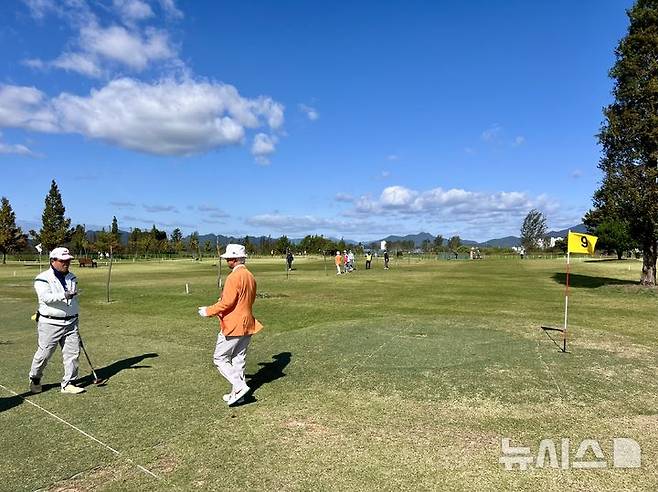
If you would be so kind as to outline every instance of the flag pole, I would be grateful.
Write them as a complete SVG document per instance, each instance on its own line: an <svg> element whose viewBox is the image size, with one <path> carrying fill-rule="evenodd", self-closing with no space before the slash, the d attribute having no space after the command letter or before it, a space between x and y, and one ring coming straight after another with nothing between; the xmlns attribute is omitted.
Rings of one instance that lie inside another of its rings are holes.
<svg viewBox="0 0 658 492"><path fill-rule="evenodd" d="M563 349L562 351L566 353L567 341L568 315L568 308L569 286L570 262L570 252L567 246L567 254L566 277L565 302L564 326L563 333ZM570 234L571 230L567 233Z"/></svg>

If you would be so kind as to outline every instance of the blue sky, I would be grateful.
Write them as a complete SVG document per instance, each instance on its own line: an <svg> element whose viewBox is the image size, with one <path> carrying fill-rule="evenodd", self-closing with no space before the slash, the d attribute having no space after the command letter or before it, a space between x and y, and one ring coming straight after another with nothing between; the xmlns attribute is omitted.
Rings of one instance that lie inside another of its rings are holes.
<svg viewBox="0 0 658 492"><path fill-rule="evenodd" d="M628 0L598 0L534 2L512 0L456 2L440 1L374 2L107 0L29 0L0 2L0 195L8 197L19 220L38 224L51 178L58 182L69 218L90 227L107 226L116 215L121 229L156 227L241 236L248 234L297 237L312 234L368 240L423 231L478 241L517 234L527 212L534 207L544 212L551 230L579 224L601 177L596 166L601 153L595 138L602 121L602 108L611 101L612 81L607 77L618 41L626 34Z"/></svg>

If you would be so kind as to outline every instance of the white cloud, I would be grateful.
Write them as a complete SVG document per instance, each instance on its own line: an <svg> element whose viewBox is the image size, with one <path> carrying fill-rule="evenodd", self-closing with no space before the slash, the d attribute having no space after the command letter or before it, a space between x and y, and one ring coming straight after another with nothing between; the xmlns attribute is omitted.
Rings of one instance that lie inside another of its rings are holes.
<svg viewBox="0 0 658 492"><path fill-rule="evenodd" d="M111 77L115 68L137 72L152 68L166 68L167 75L156 82L143 82L133 77L119 77L91 90L88 95L64 92L51 99L35 87L0 85L0 128L9 127L44 132L78 134L127 149L158 155L190 155L225 146L244 144L250 129L256 133L251 150L259 163L267 163L283 131L285 106L268 97L244 98L234 86L217 82L196 80L178 57L178 48L172 43L167 30L150 27L142 29L136 25L136 21L153 18L155 2L143 0L114 0L109 6L80 0L25 0L33 16L39 19L51 14L73 29L77 37L66 44L69 48L53 60L27 59L22 63L35 69L58 68L96 78ZM161 0L158 15L166 14L170 18L180 19L183 15L173 0ZM108 22L108 15L119 15L124 24L101 25L101 16L94 11L103 11L103 22Z"/></svg>
<svg viewBox="0 0 658 492"><path fill-rule="evenodd" d="M101 26L100 16L93 11L91 7L101 8L95 4L90 4L83 0L63 0L59 1L27 0L28 6L34 18L41 20L48 14L54 14L61 22L69 25L77 35L66 44L70 48L51 61L28 59L22 63L35 68L59 68L80 73L85 76L98 77L106 75L114 68L142 71L154 63L168 61L174 66L185 66L177 57L177 49L171 42L167 31L153 27L139 28L135 22L152 17L154 13L149 4L142 0L113 0L113 11L102 6L103 18L111 25ZM107 12L115 12L125 26L118 25L108 18ZM170 7L176 10L174 4L170 1Z"/></svg>
<svg viewBox="0 0 658 492"><path fill-rule="evenodd" d="M81 28L80 37L80 45L82 49L92 55L104 58L111 61L125 65L135 70L144 70L150 62L174 58L176 54L175 49L171 46L166 32L151 28L147 29L144 34L132 32L121 26L114 26L103 28L96 25Z"/></svg>
<svg viewBox="0 0 658 492"><path fill-rule="evenodd" d="M335 200L339 202L354 202L354 197L348 193L338 192L335 196Z"/></svg>
<svg viewBox="0 0 658 492"><path fill-rule="evenodd" d="M179 19L183 18L183 14L176 6L174 0L160 0L161 7L167 16L174 19Z"/></svg>
<svg viewBox="0 0 658 492"><path fill-rule="evenodd" d="M499 138L502 132L502 127L498 124L494 124L482 132L481 137L485 142L491 143L496 142Z"/></svg>
<svg viewBox="0 0 658 492"><path fill-rule="evenodd" d="M132 202L123 202L111 201L110 204L111 205L118 208L133 208L137 205L136 204Z"/></svg>
<svg viewBox="0 0 658 492"><path fill-rule="evenodd" d="M137 21L152 17L154 14L150 6L146 3L140 0L113 0L114 7L118 11L122 18L128 22Z"/></svg>
<svg viewBox="0 0 658 492"><path fill-rule="evenodd" d="M518 136L514 138L513 146L518 146L522 145L525 141L525 138L522 136Z"/></svg>
<svg viewBox="0 0 658 492"><path fill-rule="evenodd" d="M138 217L129 215L125 215L119 218L123 222L137 222L146 224L151 225L156 225L156 228L164 227L175 228L185 228L192 229L196 228L196 224L191 224L178 222L174 222L164 223L160 221L154 221L153 218L148 218Z"/></svg>
<svg viewBox="0 0 658 492"><path fill-rule="evenodd" d="M299 104L298 106L301 112L305 114L309 120L314 121L318 119L319 118L319 114L317 110L315 108L308 106L304 104Z"/></svg>
<svg viewBox="0 0 658 492"><path fill-rule="evenodd" d="M147 212L152 213L167 212L171 212L178 213L178 211L175 206L171 205L149 205L143 204L143 207Z"/></svg>
<svg viewBox="0 0 658 492"><path fill-rule="evenodd" d="M544 195L530 197L527 193L514 191L488 193L454 188L445 190L440 187L424 191L413 190L402 186L392 186L384 189L378 198L374 199L367 194L355 200L355 207L345 215L356 217L399 217L416 222L433 224L437 223L480 232L488 228L497 229L505 228L516 233L524 216L531 208L537 208L552 216L559 212L561 205Z"/></svg>
<svg viewBox="0 0 658 492"><path fill-rule="evenodd" d="M44 94L35 88L14 86L0 86L0 127L14 127L46 132L77 133L93 139L102 140L124 148L159 155L189 155L224 146L242 143L247 129L283 124L283 106L264 96L254 100L243 98L233 86L219 83L165 80L150 85L127 77L112 81L100 89L94 90L86 97L64 93L48 101ZM252 151L257 157L265 159L273 152L277 137L262 134L256 138Z"/></svg>
<svg viewBox="0 0 658 492"><path fill-rule="evenodd" d="M387 160L392 161L397 161L399 158L400 157L396 154L391 154L387 156Z"/></svg>
<svg viewBox="0 0 658 492"><path fill-rule="evenodd" d="M385 208L394 208L405 207L412 203L418 193L401 186L392 186L384 189L380 197L380 203Z"/></svg>
<svg viewBox="0 0 658 492"><path fill-rule="evenodd" d="M103 73L94 56L86 53L67 53L62 54L50 63L49 65L69 71L73 71L87 76L96 78L100 77Z"/></svg>
<svg viewBox="0 0 658 492"><path fill-rule="evenodd" d="M22 64L26 66L38 70L43 69L47 66L46 65L42 60L35 58L31 59L26 59L21 62Z"/></svg>
<svg viewBox="0 0 658 492"><path fill-rule="evenodd" d="M274 153L276 144L278 140L276 136L271 136L263 133L259 133L254 137L251 152L260 164L269 164L269 156Z"/></svg>
<svg viewBox="0 0 658 492"><path fill-rule="evenodd" d="M363 234L365 230L372 233L388 233L391 229L387 226L382 226L370 221L361 219L355 220L326 219L309 215L298 216L275 213L270 214L263 214L254 216L247 219L246 223L254 227L269 230L275 233L297 234L324 234L327 230L340 235L347 233L359 233Z"/></svg>
<svg viewBox="0 0 658 492"><path fill-rule="evenodd" d="M18 155L34 157L38 155L24 145L18 144L11 144L3 142L0 137L0 155L5 154L13 154Z"/></svg>
<svg viewBox="0 0 658 492"><path fill-rule="evenodd" d="M47 107L47 100L45 94L39 90L33 87L6 85L0 85L0 128L5 127L23 128L25 129L43 132L53 132L57 131L57 123L54 115L51 110Z"/></svg>
<svg viewBox="0 0 658 492"><path fill-rule="evenodd" d="M57 6L54 0L23 0L28 7L32 16L37 20L41 20L52 11L57 10Z"/></svg>

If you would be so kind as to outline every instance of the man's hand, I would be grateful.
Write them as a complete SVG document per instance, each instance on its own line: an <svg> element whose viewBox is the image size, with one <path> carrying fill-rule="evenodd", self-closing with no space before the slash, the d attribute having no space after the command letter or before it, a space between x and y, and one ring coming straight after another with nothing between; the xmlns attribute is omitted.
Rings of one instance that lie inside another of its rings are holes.
<svg viewBox="0 0 658 492"><path fill-rule="evenodd" d="M65 294L65 299L68 300L69 300L76 296L79 293L76 291L66 291Z"/></svg>
<svg viewBox="0 0 658 492"><path fill-rule="evenodd" d="M208 317L207 311L207 307L200 307L199 306L198 311L199 316L204 317Z"/></svg>

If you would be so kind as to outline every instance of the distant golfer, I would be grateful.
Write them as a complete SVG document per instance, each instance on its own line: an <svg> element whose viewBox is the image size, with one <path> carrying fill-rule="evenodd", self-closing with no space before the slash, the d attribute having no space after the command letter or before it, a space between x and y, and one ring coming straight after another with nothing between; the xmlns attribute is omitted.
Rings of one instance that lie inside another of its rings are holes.
<svg viewBox="0 0 658 492"><path fill-rule="evenodd" d="M389 268L389 255L387 250L384 250L384 269L388 270Z"/></svg>
<svg viewBox="0 0 658 492"><path fill-rule="evenodd" d="M287 252L286 256L287 268L288 270L292 270L292 265L294 258L292 253L290 249L288 249Z"/></svg>
<svg viewBox="0 0 658 492"><path fill-rule="evenodd" d="M254 318L252 309L256 296L257 288L255 278L245 265L247 254L243 245L235 244L228 244L225 253L220 256L227 261L228 266L232 271L227 277L219 302L211 306L199 307L198 312L202 317L218 316L220 320L220 329L213 358L220 373L232 386L231 392L222 396L229 406L239 402L251 390L245 382L244 371L246 360L246 352L252 335L259 332L263 327L261 323Z"/></svg>
<svg viewBox="0 0 658 492"><path fill-rule="evenodd" d="M77 277L68 270L73 257L67 248L59 247L52 250L50 254L50 268L36 276L34 286L38 299L37 325L38 337L38 348L34 356L29 374L31 393L38 393L42 391L41 379L46 365L58 346L62 347L64 374L61 384L61 393L78 394L86 390L71 383L78 377L80 345L78 330L79 305L77 295Z"/></svg>
<svg viewBox="0 0 658 492"><path fill-rule="evenodd" d="M335 258L335 263L337 270L337 275L340 275L341 273L341 267L343 259L339 250L338 252L337 250Z"/></svg>

